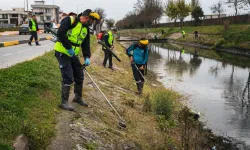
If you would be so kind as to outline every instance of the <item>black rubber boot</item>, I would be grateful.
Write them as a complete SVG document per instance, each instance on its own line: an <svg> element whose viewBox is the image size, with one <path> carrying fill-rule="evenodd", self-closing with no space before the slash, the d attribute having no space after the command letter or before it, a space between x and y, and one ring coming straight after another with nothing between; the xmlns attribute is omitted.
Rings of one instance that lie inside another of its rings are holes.
<svg viewBox="0 0 250 150"><path fill-rule="evenodd" d="M142 86L141 81L140 83L136 83L137 85L138 92L136 93L140 95L142 92Z"/></svg>
<svg viewBox="0 0 250 150"><path fill-rule="evenodd" d="M30 46L32 46L31 41L29 41L28 44Z"/></svg>
<svg viewBox="0 0 250 150"><path fill-rule="evenodd" d="M82 106L88 107L88 105L82 98L82 90L83 84L75 84L74 86L74 90L75 96L73 100L73 102L77 103Z"/></svg>
<svg viewBox="0 0 250 150"><path fill-rule="evenodd" d="M36 41L36 46L41 46L41 43L40 45L38 41Z"/></svg>
<svg viewBox="0 0 250 150"><path fill-rule="evenodd" d="M66 85L62 85L62 87L61 100L62 98L61 103L59 106L60 108L66 110L70 111L74 111L74 108L73 108L68 105L68 101L70 92L70 86Z"/></svg>
<svg viewBox="0 0 250 150"><path fill-rule="evenodd" d="M144 83L145 82L141 82L141 91L143 91Z"/></svg>

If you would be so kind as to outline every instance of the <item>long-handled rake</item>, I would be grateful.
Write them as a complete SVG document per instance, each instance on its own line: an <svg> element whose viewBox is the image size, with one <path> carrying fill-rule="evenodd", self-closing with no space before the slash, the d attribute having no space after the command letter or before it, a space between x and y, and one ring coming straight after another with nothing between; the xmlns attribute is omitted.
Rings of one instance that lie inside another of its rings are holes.
<svg viewBox="0 0 250 150"><path fill-rule="evenodd" d="M99 87L90 75L86 69L86 67L87 66L83 65L85 67L83 67L85 72L94 84L105 99L111 107L115 112L119 118L118 125L120 128L126 128L126 124L125 121L113 106L111 103Z"/></svg>

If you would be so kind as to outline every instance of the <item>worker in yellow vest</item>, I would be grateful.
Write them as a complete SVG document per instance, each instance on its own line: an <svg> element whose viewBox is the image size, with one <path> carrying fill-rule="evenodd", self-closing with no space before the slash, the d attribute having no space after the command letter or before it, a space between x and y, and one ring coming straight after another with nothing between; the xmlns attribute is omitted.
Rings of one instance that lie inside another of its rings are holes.
<svg viewBox="0 0 250 150"><path fill-rule="evenodd" d="M83 12L77 16L69 16L63 19L59 28L57 34L58 41L56 43L54 47L56 57L58 61L62 76L62 83L61 104L59 105L62 109L71 111L75 110L69 106L68 102L70 91L70 87L74 82L74 92L75 96L73 101L83 106L89 106L82 98L82 91L84 75L82 66L78 63L80 62L78 56L82 49L83 56L85 61L84 62L86 66L90 65L90 59L91 54L90 49L90 40L89 27L94 23L100 19L100 16L96 13L89 9L88 9Z"/></svg>
<svg viewBox="0 0 250 150"><path fill-rule="evenodd" d="M117 32L117 29L113 28L112 27L111 31L108 32L104 34L103 40L105 43L110 49L111 50L113 50L114 46L113 47L114 38L114 34L118 33ZM104 67L106 67L107 60L109 60L109 68L113 70L112 55L111 53L107 51L105 47L103 45L102 49L103 49L105 54L103 64Z"/></svg>
<svg viewBox="0 0 250 150"><path fill-rule="evenodd" d="M183 38L185 38L186 32L183 30L182 32Z"/></svg>
<svg viewBox="0 0 250 150"><path fill-rule="evenodd" d="M39 46L40 46L40 45L38 41L38 34L37 33L39 30L36 17L35 15L32 15L32 17L29 21L29 25L30 31L31 36L29 42L27 43L31 46L33 45L31 44L33 40L34 39L35 39L36 45Z"/></svg>

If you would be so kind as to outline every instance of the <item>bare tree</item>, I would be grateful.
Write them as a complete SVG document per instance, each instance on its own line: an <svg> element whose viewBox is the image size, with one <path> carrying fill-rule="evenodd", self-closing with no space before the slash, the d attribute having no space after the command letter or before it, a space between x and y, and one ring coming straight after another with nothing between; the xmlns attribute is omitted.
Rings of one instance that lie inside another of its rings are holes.
<svg viewBox="0 0 250 150"><path fill-rule="evenodd" d="M225 10L224 11L222 3L220 0L218 3L211 6L210 9L212 12L213 13L218 13L219 15L219 19L222 12L223 13Z"/></svg>
<svg viewBox="0 0 250 150"><path fill-rule="evenodd" d="M239 14L238 13L238 10L241 9L243 9L245 6L245 0L227 0L227 2L225 3L227 3L229 8L233 7L235 10L235 15Z"/></svg>
<svg viewBox="0 0 250 150"><path fill-rule="evenodd" d="M104 9L102 8L97 8L93 11L99 14L101 19L105 19L107 15L106 14Z"/></svg>
<svg viewBox="0 0 250 150"><path fill-rule="evenodd" d="M111 29L113 26L114 28L115 20L111 18L110 19L106 19L105 21L108 29Z"/></svg>
<svg viewBox="0 0 250 150"><path fill-rule="evenodd" d="M104 9L102 8L96 8L94 11L99 14L100 18L100 21L96 28L98 29L95 29L99 31L97 32L100 32L104 22L104 20L106 17L107 16Z"/></svg>

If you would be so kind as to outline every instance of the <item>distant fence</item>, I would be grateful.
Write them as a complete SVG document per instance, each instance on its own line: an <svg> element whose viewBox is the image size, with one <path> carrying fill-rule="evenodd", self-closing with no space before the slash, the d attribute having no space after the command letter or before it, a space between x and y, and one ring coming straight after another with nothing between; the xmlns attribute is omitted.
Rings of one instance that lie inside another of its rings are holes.
<svg viewBox="0 0 250 150"><path fill-rule="evenodd" d="M223 25L224 22L227 21L231 24L249 23L250 23L250 15L248 14L245 15L241 15L233 16L224 17L220 18L208 19L201 20L200 25L205 25L203 26L212 25ZM171 22L172 23L164 23L155 25L154 27L171 27L180 26L180 22L176 22L176 24ZM192 21L185 21L183 24L183 26L190 26L195 25L195 21L194 20Z"/></svg>
<svg viewBox="0 0 250 150"><path fill-rule="evenodd" d="M0 24L0 28L11 28L17 26L14 24Z"/></svg>

